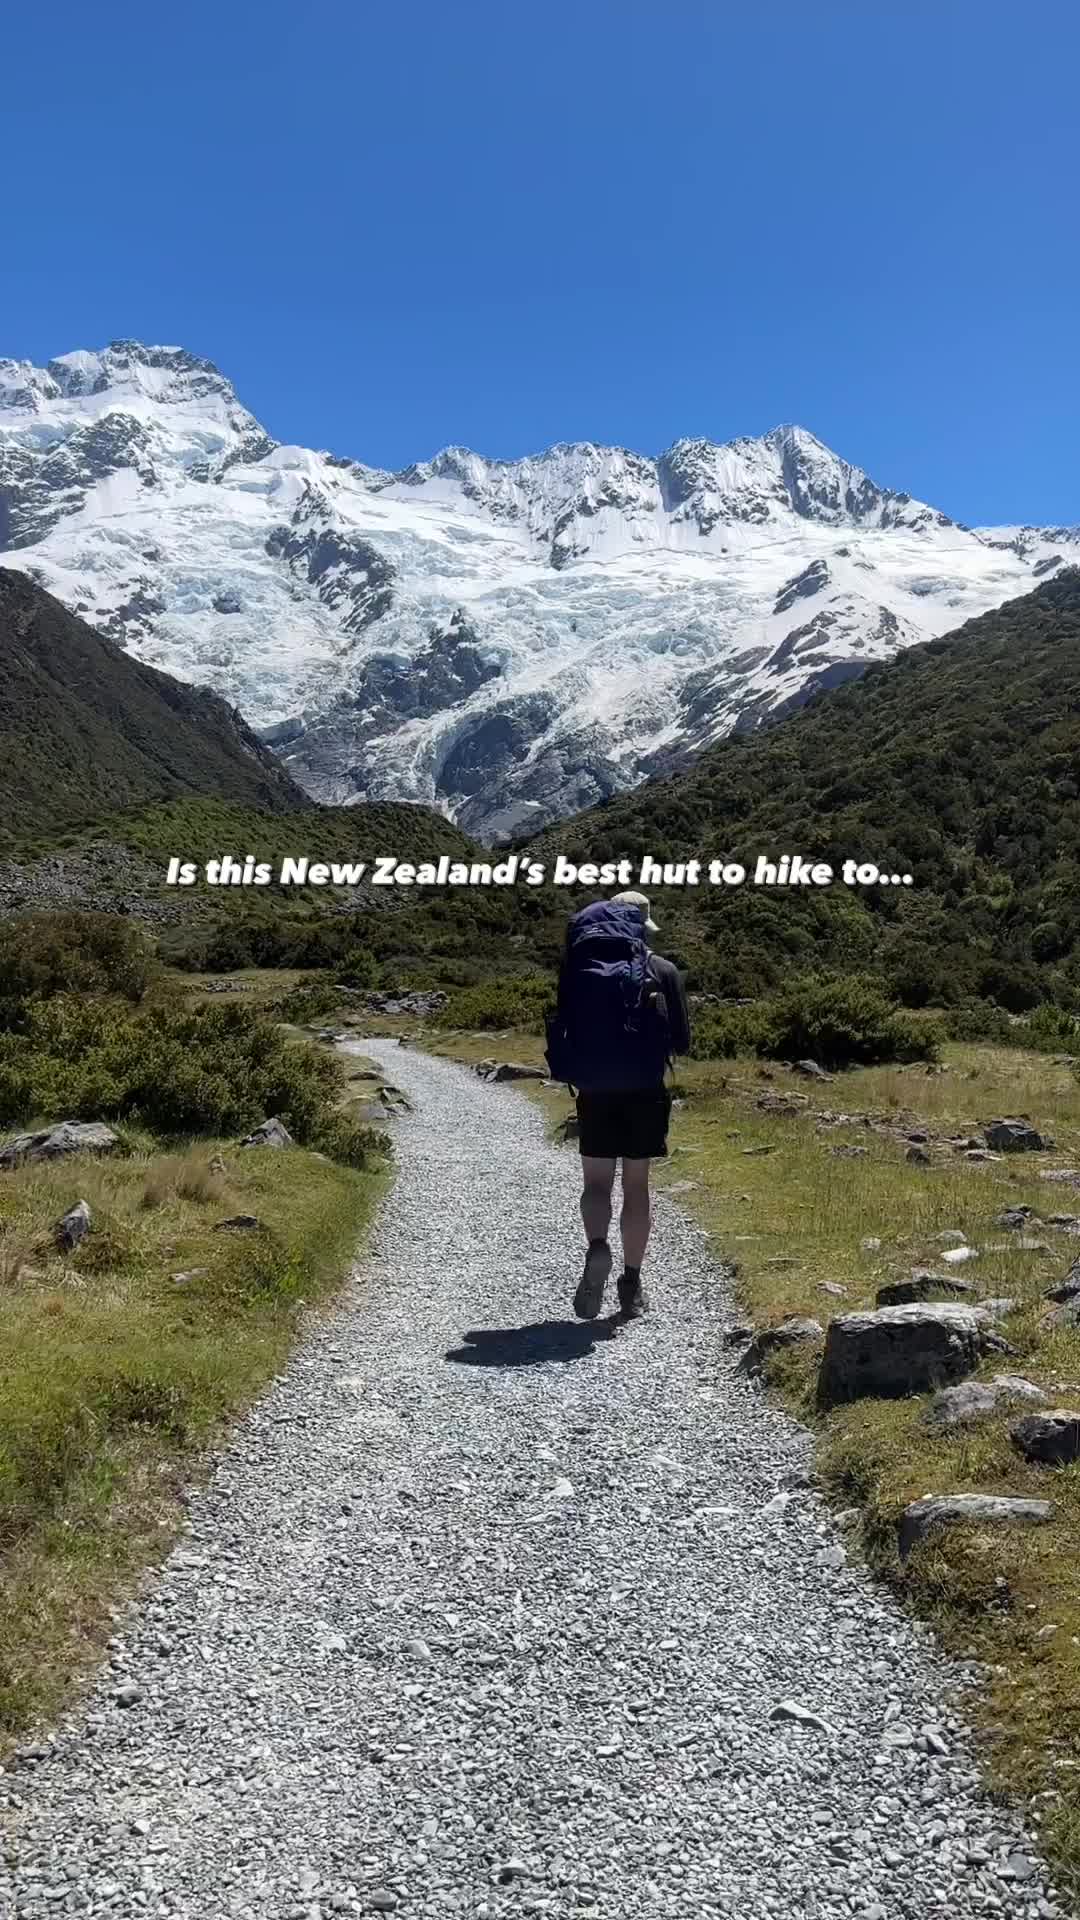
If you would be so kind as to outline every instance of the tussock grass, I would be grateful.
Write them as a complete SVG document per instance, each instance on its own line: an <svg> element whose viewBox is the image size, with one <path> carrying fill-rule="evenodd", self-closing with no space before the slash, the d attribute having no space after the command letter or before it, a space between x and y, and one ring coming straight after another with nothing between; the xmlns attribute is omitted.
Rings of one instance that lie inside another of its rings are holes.
<svg viewBox="0 0 1080 1920"><path fill-rule="evenodd" d="M202 1448L281 1369L303 1306L314 1307L340 1284L386 1173L353 1170L301 1151L247 1150L212 1140L163 1156L147 1151L147 1136L129 1128L124 1158L74 1160L0 1174L0 1732L12 1734L55 1710L110 1631L109 1611L139 1568L165 1551L180 1518L179 1491L197 1470ZM91 1206L92 1232L74 1252L60 1257L50 1246L51 1224L81 1197ZM256 1214L266 1230L249 1236L214 1233L214 1222L237 1211ZM226 1175L210 1173L214 1152L224 1155Z"/></svg>

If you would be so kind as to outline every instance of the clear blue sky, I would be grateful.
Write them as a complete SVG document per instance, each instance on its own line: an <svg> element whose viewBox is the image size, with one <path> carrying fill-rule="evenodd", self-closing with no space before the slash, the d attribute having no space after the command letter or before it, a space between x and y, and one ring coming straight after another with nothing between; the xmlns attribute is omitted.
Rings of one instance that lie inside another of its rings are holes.
<svg viewBox="0 0 1080 1920"><path fill-rule="evenodd" d="M0 353L34 359L124 336L183 345L218 362L273 435L397 467L455 441L508 457L563 439L609 440L653 453L684 433L722 439L796 420L874 474L970 522L1080 520L1080 94L1080 16L1073 0L905 0L898 5L680 0L415 1L395 8L345 0L81 5L15 8L4 26L6 179Z"/></svg>

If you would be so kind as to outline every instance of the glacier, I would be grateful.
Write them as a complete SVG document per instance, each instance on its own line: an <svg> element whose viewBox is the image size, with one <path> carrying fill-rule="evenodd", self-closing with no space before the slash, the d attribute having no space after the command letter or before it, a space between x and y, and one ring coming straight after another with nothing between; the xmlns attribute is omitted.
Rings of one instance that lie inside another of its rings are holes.
<svg viewBox="0 0 1080 1920"><path fill-rule="evenodd" d="M43 366L0 359L0 564L20 568L140 659L226 696L316 799L342 804L387 797L428 803L490 841L525 833L680 764L707 743L791 711L815 692L1029 590L1055 568L1080 561L1080 528L970 528L906 494L880 486L798 425L725 444L684 438L657 457L583 441L507 462L455 447L394 474L334 453L275 443L213 364L180 349L119 340L102 350L69 352Z"/></svg>

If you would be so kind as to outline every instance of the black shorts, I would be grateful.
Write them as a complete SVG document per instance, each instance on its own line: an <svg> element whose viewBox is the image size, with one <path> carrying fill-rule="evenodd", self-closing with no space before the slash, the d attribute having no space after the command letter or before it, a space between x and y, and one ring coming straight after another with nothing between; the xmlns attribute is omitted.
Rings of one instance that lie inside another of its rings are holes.
<svg viewBox="0 0 1080 1920"><path fill-rule="evenodd" d="M579 1153L584 1157L639 1159L665 1157L672 1098L666 1086L656 1088L609 1092L578 1092L576 1104L579 1132Z"/></svg>

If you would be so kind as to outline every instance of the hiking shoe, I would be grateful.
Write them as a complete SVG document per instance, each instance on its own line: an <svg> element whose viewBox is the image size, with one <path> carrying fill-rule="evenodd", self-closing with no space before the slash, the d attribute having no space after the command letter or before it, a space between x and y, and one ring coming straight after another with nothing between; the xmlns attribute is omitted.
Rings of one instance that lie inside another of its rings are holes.
<svg viewBox="0 0 1080 1920"><path fill-rule="evenodd" d="M642 1317L648 1310L648 1301L643 1289L640 1277L631 1280L625 1273L618 1278L617 1289L621 1312L624 1319L634 1319Z"/></svg>
<svg viewBox="0 0 1080 1920"><path fill-rule="evenodd" d="M583 1273L575 1294L573 1304L574 1313L579 1319L592 1320L598 1316L603 1300L605 1286L611 1270L612 1258L610 1248L605 1240L596 1240L591 1243L587 1254Z"/></svg>

